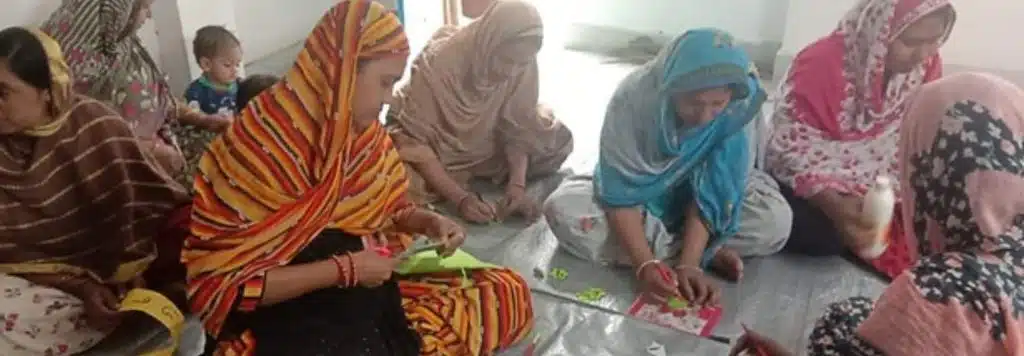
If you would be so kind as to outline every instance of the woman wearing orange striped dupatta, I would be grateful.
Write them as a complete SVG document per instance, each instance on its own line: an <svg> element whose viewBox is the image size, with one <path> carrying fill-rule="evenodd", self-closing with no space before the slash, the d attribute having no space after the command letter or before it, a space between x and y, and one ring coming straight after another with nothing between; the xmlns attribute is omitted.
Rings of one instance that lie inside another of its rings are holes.
<svg viewBox="0 0 1024 356"><path fill-rule="evenodd" d="M462 228L445 217L417 208L408 198L406 173L391 139L376 117L404 70L410 48L398 18L378 3L365 0L340 2L325 14L313 31L292 68L281 81L252 99L226 133L213 141L200 163L192 225L182 256L188 270L190 305L204 320L207 332L216 339L208 352L217 355L486 355L522 339L532 328L532 306L528 288L521 277L506 269L475 270L466 281L462 276L431 274L397 280L390 275L398 261L374 252L385 241L396 251L408 246L410 234L424 234L444 243L445 252L450 253L464 240Z"/></svg>

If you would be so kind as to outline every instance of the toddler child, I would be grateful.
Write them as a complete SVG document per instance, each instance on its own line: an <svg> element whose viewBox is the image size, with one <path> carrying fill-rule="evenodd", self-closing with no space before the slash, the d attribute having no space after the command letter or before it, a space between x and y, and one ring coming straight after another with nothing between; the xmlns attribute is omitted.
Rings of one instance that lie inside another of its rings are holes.
<svg viewBox="0 0 1024 356"><path fill-rule="evenodd" d="M238 70L242 62L242 51L240 42L236 36L224 27L211 25L200 28L196 33L193 43L193 52L196 60L203 72L202 76L191 83L185 93L186 102L192 107L200 110L208 114L217 114L230 117L236 113L236 96L238 89Z"/></svg>
<svg viewBox="0 0 1024 356"><path fill-rule="evenodd" d="M239 39L222 26L205 26L197 31L193 44L193 52L200 67L203 71L203 75L190 84L185 94L185 101L191 108L222 119L225 130L234 117L236 109L235 98L238 88L238 70L242 61L242 52ZM211 141L223 130L211 131L179 123L173 127L187 161L182 177L187 183L195 176L199 161ZM186 184L187 188L192 188L192 184Z"/></svg>

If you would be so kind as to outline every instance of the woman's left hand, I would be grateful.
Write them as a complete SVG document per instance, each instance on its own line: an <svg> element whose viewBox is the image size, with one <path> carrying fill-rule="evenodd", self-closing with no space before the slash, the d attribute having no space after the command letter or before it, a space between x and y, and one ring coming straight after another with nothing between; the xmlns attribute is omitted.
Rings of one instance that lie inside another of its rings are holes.
<svg viewBox="0 0 1024 356"><path fill-rule="evenodd" d="M509 184L506 188L504 196L499 203L497 210L499 220L503 220L512 215L518 213L529 221L533 221L539 217L540 208L538 203L531 197L527 194L525 186L518 184Z"/></svg>
<svg viewBox="0 0 1024 356"><path fill-rule="evenodd" d="M121 320L121 314L119 310L119 306L120 302L112 287L89 279L81 279L71 287L69 292L80 299L85 310L86 321L92 326L101 330L109 331L115 329Z"/></svg>
<svg viewBox="0 0 1024 356"><path fill-rule="evenodd" d="M425 230L426 235L433 240L443 244L442 250L438 253L442 256L446 257L451 255L462 245L465 240L465 232L462 226L450 219L439 214L434 214Z"/></svg>

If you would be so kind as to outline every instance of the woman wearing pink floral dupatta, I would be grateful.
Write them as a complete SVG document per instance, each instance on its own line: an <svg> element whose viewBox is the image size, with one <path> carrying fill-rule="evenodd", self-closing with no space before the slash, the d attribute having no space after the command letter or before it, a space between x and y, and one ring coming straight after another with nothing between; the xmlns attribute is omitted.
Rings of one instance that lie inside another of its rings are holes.
<svg viewBox="0 0 1024 356"><path fill-rule="evenodd" d="M951 76L923 87L910 105L899 142L899 157L905 227L914 251L922 257L912 267L895 279L876 302L863 298L855 298L831 305L811 334L809 355L949 355L994 356L1024 354L1024 268L1024 90L1000 78L987 74L965 73ZM778 344L755 333L750 333L741 339L734 353L758 345L770 356L789 355Z"/></svg>
<svg viewBox="0 0 1024 356"><path fill-rule="evenodd" d="M937 50L947 39L955 21L955 14L949 0L862 0L842 19L834 32L803 49L796 57L781 89L783 99L775 112L774 131L767 148L767 169L779 182L795 214L787 251L810 255L837 255L848 249L856 251L870 245L876 236L871 226L860 217L861 197L879 175L895 178L897 134L906 111L907 98L922 85L941 76L941 61ZM911 262L899 224L894 222L889 229L889 246L879 258L868 261L880 272L892 278L909 266Z"/></svg>

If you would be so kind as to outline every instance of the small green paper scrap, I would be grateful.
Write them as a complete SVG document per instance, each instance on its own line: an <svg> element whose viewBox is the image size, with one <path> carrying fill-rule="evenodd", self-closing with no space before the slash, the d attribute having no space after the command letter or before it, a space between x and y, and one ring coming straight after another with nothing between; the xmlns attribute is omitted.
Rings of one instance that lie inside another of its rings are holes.
<svg viewBox="0 0 1024 356"><path fill-rule="evenodd" d="M568 276L568 271L564 269L560 268L553 268L551 271L551 276L555 279L560 281L565 280Z"/></svg>
<svg viewBox="0 0 1024 356"><path fill-rule="evenodd" d="M582 301L592 303L600 301L606 294L604 290L600 288L589 288L576 294L576 297Z"/></svg>
<svg viewBox="0 0 1024 356"><path fill-rule="evenodd" d="M675 310L679 310L684 309L688 307L688 302L680 298L674 297L673 297L669 299L667 303L670 309Z"/></svg>

